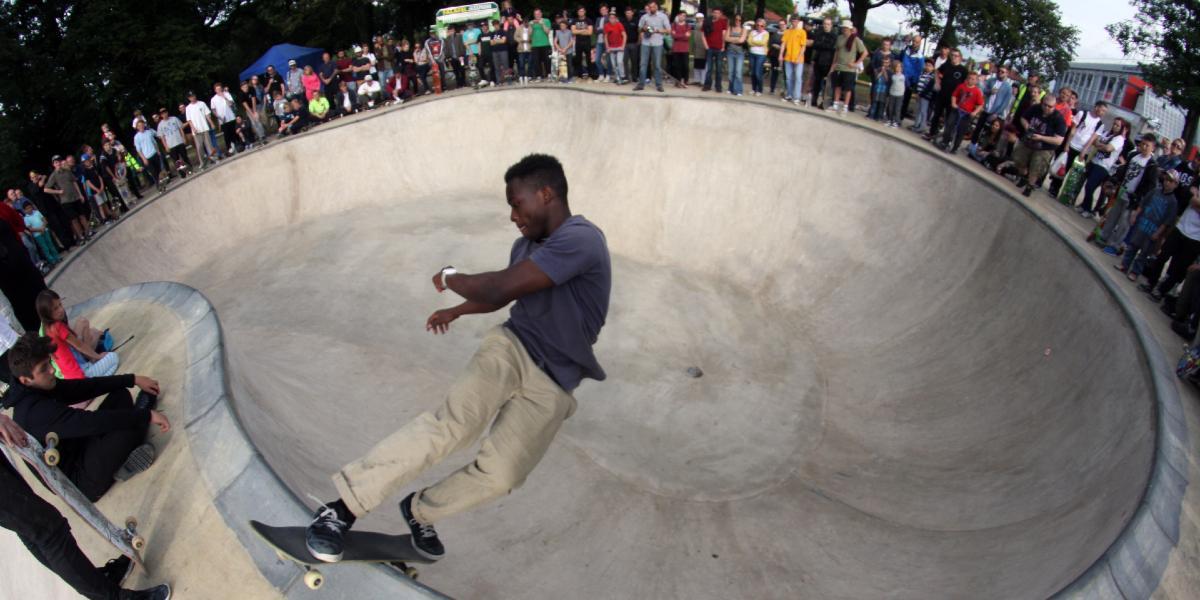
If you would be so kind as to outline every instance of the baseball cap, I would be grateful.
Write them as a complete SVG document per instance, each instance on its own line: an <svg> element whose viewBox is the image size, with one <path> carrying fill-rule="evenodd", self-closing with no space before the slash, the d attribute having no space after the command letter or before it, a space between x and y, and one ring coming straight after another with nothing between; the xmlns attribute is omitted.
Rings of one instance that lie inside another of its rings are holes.
<svg viewBox="0 0 1200 600"><path fill-rule="evenodd" d="M196 93L194 91L190 91L187 93L187 97L196 97Z"/></svg>
<svg viewBox="0 0 1200 600"><path fill-rule="evenodd" d="M1167 170L1162 173L1163 178L1168 178L1174 181L1179 181L1179 173L1175 170Z"/></svg>
<svg viewBox="0 0 1200 600"><path fill-rule="evenodd" d="M51 162L59 162L63 160L63 157L60 155L53 155L51 158Z"/></svg>
<svg viewBox="0 0 1200 600"><path fill-rule="evenodd" d="M368 81L372 81L373 79L373 77L369 74L365 76L365 80Z"/></svg>
<svg viewBox="0 0 1200 600"><path fill-rule="evenodd" d="M704 18L705 16L702 12L698 12L694 15L695 17L696 18Z"/></svg>
<svg viewBox="0 0 1200 600"><path fill-rule="evenodd" d="M801 17L797 14L792 14L790 17L790 21L800 21Z"/></svg>
<svg viewBox="0 0 1200 600"><path fill-rule="evenodd" d="M84 153L80 158L81 161L86 161L91 159L92 155L88 153Z"/></svg>
<svg viewBox="0 0 1200 600"><path fill-rule="evenodd" d="M290 66L295 66L297 65L297 61L294 59L289 59L288 64Z"/></svg>
<svg viewBox="0 0 1200 600"><path fill-rule="evenodd" d="M852 29L854 26L851 21L847 20L845 20L840 24L840 28L843 28Z"/></svg>

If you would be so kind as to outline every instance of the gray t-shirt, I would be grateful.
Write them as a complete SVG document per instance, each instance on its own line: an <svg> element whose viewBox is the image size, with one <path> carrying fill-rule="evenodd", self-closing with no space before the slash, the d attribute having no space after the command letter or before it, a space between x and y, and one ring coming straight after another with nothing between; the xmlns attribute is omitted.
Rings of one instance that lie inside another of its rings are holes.
<svg viewBox="0 0 1200 600"><path fill-rule="evenodd" d="M650 35L645 34L647 26L655 30L670 29L670 22L668 18L662 11L653 14L647 13L642 15L640 19L638 28L641 33L642 39L642 44L648 46L662 46L664 42L664 38L663 34L657 32Z"/></svg>
<svg viewBox="0 0 1200 600"><path fill-rule="evenodd" d="M510 266L529 258L556 284L552 287L523 297L516 301L505 324L520 340L535 363L566 391L573 391L584 377L603 381L607 376L591 350L606 320L611 290L611 265L605 237L601 230L581 215L574 215L567 219L546 239L539 243L520 237L513 245L510 258Z"/></svg>
<svg viewBox="0 0 1200 600"><path fill-rule="evenodd" d="M166 119L161 121L157 129L157 134L164 139L164 145L168 150L177 146L183 145L185 142L182 123L175 116L170 116Z"/></svg>
<svg viewBox="0 0 1200 600"><path fill-rule="evenodd" d="M554 34L556 43L558 47L566 48L574 40L574 36L570 30L555 30ZM564 52L568 55L575 55L575 46L572 45Z"/></svg>

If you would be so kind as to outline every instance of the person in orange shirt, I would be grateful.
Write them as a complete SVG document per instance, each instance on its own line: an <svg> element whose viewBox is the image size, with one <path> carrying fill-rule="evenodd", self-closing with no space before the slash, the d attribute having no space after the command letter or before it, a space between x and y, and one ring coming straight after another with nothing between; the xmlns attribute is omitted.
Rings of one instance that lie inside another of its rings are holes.
<svg viewBox="0 0 1200 600"><path fill-rule="evenodd" d="M798 106L801 102L804 61L804 52L808 44L807 34L803 27L800 15L793 14L790 19L790 28L783 33L778 61L784 68L786 89L784 101L790 101Z"/></svg>

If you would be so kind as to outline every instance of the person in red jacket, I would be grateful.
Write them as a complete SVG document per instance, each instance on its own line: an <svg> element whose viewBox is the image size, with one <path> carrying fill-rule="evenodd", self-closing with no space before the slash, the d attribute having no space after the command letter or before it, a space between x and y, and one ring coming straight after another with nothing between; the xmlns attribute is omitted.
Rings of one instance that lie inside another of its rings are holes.
<svg viewBox="0 0 1200 600"><path fill-rule="evenodd" d="M952 154L957 152L966 132L970 127L972 120L981 113L984 106L983 92L977 87L978 73L970 72L965 83L960 84L952 94L951 101L952 112L945 127L939 147Z"/></svg>

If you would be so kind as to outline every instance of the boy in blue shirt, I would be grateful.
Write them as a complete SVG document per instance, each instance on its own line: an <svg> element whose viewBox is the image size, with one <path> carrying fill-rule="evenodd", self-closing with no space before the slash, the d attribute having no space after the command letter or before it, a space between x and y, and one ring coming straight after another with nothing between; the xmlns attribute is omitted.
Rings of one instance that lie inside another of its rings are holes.
<svg viewBox="0 0 1200 600"><path fill-rule="evenodd" d="M1133 229L1130 233L1129 241L1121 263L1115 266L1127 275L1129 281L1136 281L1144 268L1146 261L1156 255L1162 242L1175 220L1176 208L1174 193L1178 183L1178 173L1173 170L1163 171L1161 188L1154 191L1149 198L1132 214Z"/></svg>

